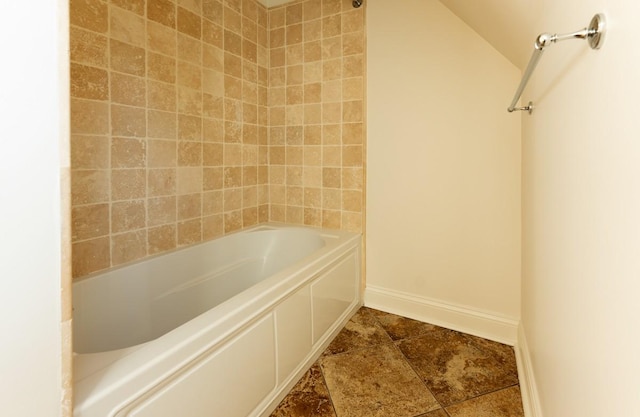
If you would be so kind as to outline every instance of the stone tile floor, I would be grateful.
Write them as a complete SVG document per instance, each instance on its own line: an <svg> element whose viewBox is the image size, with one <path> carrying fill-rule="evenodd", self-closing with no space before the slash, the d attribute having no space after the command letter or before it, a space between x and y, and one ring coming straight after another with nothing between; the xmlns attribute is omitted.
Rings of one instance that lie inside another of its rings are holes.
<svg viewBox="0 0 640 417"><path fill-rule="evenodd" d="M347 324L315 363L277 407L270 417L524 417L513 347L414 320L368 308L362 307Z"/></svg>

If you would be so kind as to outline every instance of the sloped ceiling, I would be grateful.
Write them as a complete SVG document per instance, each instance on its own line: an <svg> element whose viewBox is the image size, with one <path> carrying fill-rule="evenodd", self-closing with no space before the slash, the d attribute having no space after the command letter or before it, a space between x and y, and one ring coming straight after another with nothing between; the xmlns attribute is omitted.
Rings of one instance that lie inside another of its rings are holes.
<svg viewBox="0 0 640 417"><path fill-rule="evenodd" d="M515 65L521 69L525 68L532 53L535 39L538 34L533 31L534 25L534 17L538 15L539 2L528 0L440 0L443 5L448 8L462 20L497 49L501 53Z"/></svg>
<svg viewBox="0 0 640 417"><path fill-rule="evenodd" d="M449 9L486 40L515 65L521 69L525 68L532 52L535 38L538 34L533 32L533 17L537 15L538 2L530 0L440 0L442 4ZM272 7L293 1L294 0L257 0L267 7ZM376 1L391 1L389 0L372 0Z"/></svg>

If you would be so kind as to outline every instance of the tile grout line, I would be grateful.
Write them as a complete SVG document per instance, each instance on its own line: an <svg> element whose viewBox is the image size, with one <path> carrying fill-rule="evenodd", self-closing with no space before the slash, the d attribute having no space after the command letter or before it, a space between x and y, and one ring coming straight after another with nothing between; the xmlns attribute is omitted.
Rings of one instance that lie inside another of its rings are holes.
<svg viewBox="0 0 640 417"><path fill-rule="evenodd" d="M440 407L440 409L444 410L444 407L438 398L435 396L426 383L411 363L406 357L399 347L394 343L394 347L400 354L405 363L406 363L416 376L420 382L424 385L427 390L432 396L436 402ZM422 414L427 414L438 410L436 409L430 410Z"/></svg>
<svg viewBox="0 0 640 417"><path fill-rule="evenodd" d="M400 354L404 361L414 373L420 382L424 385L428 392L429 392L440 407L440 409L444 410L444 407L440 400L438 399L421 376L399 347L398 347L396 343L393 343L394 347ZM431 410L426 412L429 413L437 410ZM400 339L397 341L406 340L404 339Z"/></svg>
<svg viewBox="0 0 640 417"><path fill-rule="evenodd" d="M348 350L342 352L332 353L326 355L322 354L320 358L322 358L332 356L341 356L347 354L353 353L354 352L358 352L369 349L373 347L375 347L385 345L394 344L393 340L389 341L391 342L386 342L376 343L362 347L360 347Z"/></svg>
<svg viewBox="0 0 640 417"><path fill-rule="evenodd" d="M319 367L320 371L322 378L322 382L327 390L328 395L330 403L336 417L340 417L337 410L336 410L334 402L332 396L331 391L326 381L325 374L324 376L324 371L320 363L319 363L322 358L322 356L317 360L318 364L318 369Z"/></svg>
<svg viewBox="0 0 640 417"><path fill-rule="evenodd" d="M406 364L407 364L434 399L443 411L448 415L442 404L433 393L429 388L426 383L400 349L395 342L398 341L404 340L409 338L394 340L387 330L383 326L378 319L375 314L372 314L369 310L365 310L365 313L372 317L377 324L382 328L392 341L394 347L400 354ZM437 410L431 410L424 414L430 413ZM420 415L416 416L419 417Z"/></svg>
<svg viewBox="0 0 640 417"><path fill-rule="evenodd" d="M446 407L450 407L462 404L468 401L474 400L482 397L502 391L508 389L515 387L519 387L519 384L515 384L511 385L499 388L486 392L477 395L466 399L465 400L454 402Z"/></svg>

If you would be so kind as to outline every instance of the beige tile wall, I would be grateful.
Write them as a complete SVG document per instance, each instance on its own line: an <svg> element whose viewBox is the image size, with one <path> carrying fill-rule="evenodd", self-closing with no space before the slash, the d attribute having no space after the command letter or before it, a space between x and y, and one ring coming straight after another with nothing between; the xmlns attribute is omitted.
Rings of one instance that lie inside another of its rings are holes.
<svg viewBox="0 0 640 417"><path fill-rule="evenodd" d="M354 10L350 0L309 0L295 2L268 10L254 0L70 0L72 225L73 275L77 277L271 220L322 227L361 231L363 219L364 141L364 7Z"/></svg>
<svg viewBox="0 0 640 417"><path fill-rule="evenodd" d="M364 7L354 9L351 0L307 0L294 2L269 10L270 82L269 86L270 186L271 220L362 232L363 216L364 146Z"/></svg>
<svg viewBox="0 0 640 417"><path fill-rule="evenodd" d="M268 54L267 9L253 0L70 0L72 221L73 273L75 277L204 240L268 220L268 151L267 110Z"/></svg>

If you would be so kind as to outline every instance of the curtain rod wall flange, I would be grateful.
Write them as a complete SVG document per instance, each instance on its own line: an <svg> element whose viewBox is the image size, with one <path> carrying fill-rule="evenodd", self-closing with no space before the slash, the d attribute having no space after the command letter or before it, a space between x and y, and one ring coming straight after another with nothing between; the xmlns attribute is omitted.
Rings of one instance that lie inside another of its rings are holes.
<svg viewBox="0 0 640 417"><path fill-rule="evenodd" d="M606 23L604 14L598 12L592 19L588 27L575 32L564 34L552 34L544 33L539 35L536 39L533 53L524 74L511 103L507 110L511 113L515 111L528 111L531 115L533 108L533 104L531 100L527 106L517 107L516 106L530 78L538 63L544 49L551 44L569 39L586 39L591 49L600 49L604 41L605 29Z"/></svg>

